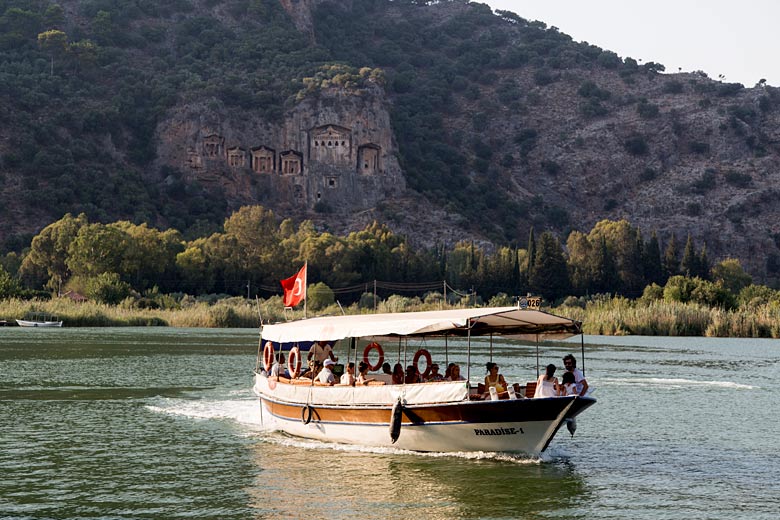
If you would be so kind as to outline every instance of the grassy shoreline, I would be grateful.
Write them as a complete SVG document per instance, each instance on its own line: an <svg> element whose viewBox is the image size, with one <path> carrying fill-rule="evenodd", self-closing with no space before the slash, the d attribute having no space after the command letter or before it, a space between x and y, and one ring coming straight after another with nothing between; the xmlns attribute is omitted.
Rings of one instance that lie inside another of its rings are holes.
<svg viewBox="0 0 780 520"><path fill-rule="evenodd" d="M585 334L606 335L694 336L761 338L780 338L780 308L771 304L749 309L727 311L698 304L660 301L642 303L621 298L613 298L588 302L585 306L562 306L546 310L553 313L582 321ZM88 327L155 326L209 328L254 328L259 326L261 314L265 322L271 322L303 318L302 309L284 313L279 297L251 303L241 298L231 298L212 304L200 302L176 309L140 309L87 302L78 304L62 297L46 301L9 299L0 301L0 320L7 320L9 324L31 312L44 312L58 315L66 327ZM388 300L378 305L377 312L396 312L440 309L441 303L424 303L414 297L401 302ZM308 315L337 315L342 313L338 306L334 305ZM348 314L372 312L354 305L343 309Z"/></svg>

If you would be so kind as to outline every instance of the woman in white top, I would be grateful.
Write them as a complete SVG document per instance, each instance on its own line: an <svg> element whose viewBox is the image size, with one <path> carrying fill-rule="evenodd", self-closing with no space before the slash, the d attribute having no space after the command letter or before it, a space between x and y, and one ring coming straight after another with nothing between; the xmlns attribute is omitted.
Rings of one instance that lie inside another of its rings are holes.
<svg viewBox="0 0 780 520"><path fill-rule="evenodd" d="M534 395L534 398L545 397L553 397L558 395L558 390L559 386L558 379L554 375L556 370L556 366L552 364L547 365L545 374L540 375L538 379Z"/></svg>
<svg viewBox="0 0 780 520"><path fill-rule="evenodd" d="M374 378L369 378L368 373L369 365L366 363L361 361L358 366L359 374L357 378L357 384L362 385L367 385L371 382L377 380Z"/></svg>
<svg viewBox="0 0 780 520"><path fill-rule="evenodd" d="M353 362L349 362L345 372L340 379L340 385L344 385L355 386L355 381L354 372L355 366Z"/></svg>

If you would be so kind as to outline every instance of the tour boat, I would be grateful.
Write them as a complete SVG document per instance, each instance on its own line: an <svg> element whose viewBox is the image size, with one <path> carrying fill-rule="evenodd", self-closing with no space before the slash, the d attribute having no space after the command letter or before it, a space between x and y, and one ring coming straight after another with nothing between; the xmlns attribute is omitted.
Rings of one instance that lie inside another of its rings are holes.
<svg viewBox="0 0 780 520"><path fill-rule="evenodd" d="M255 371L254 391L259 398L262 420L272 418L276 428L291 435L324 441L427 452L519 452L537 456L547 448L558 430L565 424L573 431L574 418L597 401L590 396L578 396L533 398L532 386L511 386L500 395L467 380L478 369L477 361L487 361L497 338L530 339L561 339L582 333L580 322L541 311L517 306L400 313L319 317L263 326ZM405 384L395 384L383 374L370 373L377 380L366 385L324 385L300 376L301 359L314 342L338 343L334 352L357 362L360 351L372 371L378 370L384 360L384 347L393 353L404 367L423 359L430 365L430 354L422 347L413 355L406 349L417 343L424 347L426 338L442 338L447 349L455 347L448 339L456 338L466 380ZM286 352L289 377L271 376L272 364L279 352ZM489 337L489 341L471 342L476 336ZM378 355L379 362L371 362Z"/></svg>
<svg viewBox="0 0 780 520"><path fill-rule="evenodd" d="M35 313L25 316L25 319L16 319L18 326L23 327L62 327L63 321L59 320L57 316L44 313Z"/></svg>

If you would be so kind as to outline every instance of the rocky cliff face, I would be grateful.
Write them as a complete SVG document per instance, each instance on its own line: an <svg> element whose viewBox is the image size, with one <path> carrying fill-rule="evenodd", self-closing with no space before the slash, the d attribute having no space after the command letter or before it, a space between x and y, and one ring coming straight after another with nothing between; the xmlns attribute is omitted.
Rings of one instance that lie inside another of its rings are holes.
<svg viewBox="0 0 780 520"><path fill-rule="evenodd" d="M371 209L385 199L403 196L405 189L404 178L396 157L397 152L382 89L375 87L356 90L336 88L320 91L318 95L306 98L286 113L281 123L271 123L250 112L230 110L217 103L179 106L158 126L159 163L182 171L187 182L196 181L211 190L220 189L233 204L265 204L289 215L308 216L318 213L333 213L343 216Z"/></svg>

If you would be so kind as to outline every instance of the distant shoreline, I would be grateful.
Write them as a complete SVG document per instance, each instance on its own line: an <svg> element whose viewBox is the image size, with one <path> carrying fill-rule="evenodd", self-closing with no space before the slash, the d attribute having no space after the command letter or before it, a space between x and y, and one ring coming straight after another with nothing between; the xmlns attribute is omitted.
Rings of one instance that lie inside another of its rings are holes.
<svg viewBox="0 0 780 520"><path fill-rule="evenodd" d="M748 310L728 311L692 303L668 302L658 300L647 303L618 297L589 302L583 306L564 306L542 309L548 312L582 321L584 334L612 336L632 335L677 337L684 336L750 338L780 338L780 310L767 304ZM0 324L16 327L15 320L31 312L45 312L58 315L66 327L104 327L153 326L183 328L257 328L261 325L260 315L266 323L304 318L302 310L283 312L278 298L254 302L235 296L212 304L200 302L179 309L138 309L87 302L76 303L61 297L46 301L13 299L0 301ZM398 312L443 309L440 303L427 304L412 300L405 307L393 306L389 308L385 301L378 305L377 312ZM310 310L308 316L341 314L341 309L335 304L323 309ZM346 314L371 313L371 309L362 309L355 304L344 308Z"/></svg>

